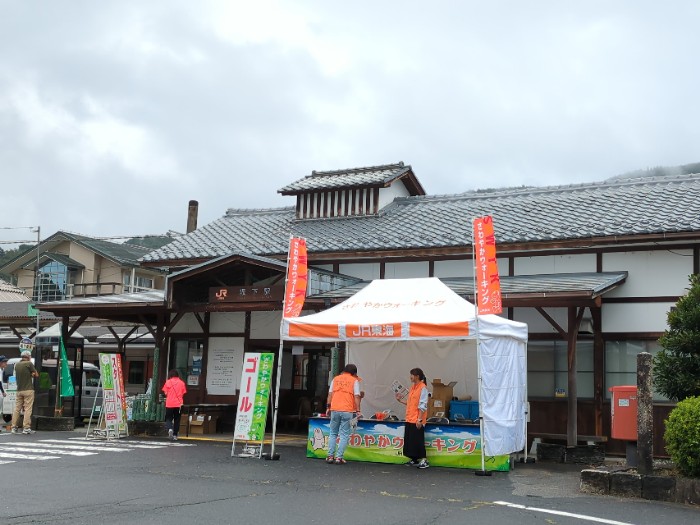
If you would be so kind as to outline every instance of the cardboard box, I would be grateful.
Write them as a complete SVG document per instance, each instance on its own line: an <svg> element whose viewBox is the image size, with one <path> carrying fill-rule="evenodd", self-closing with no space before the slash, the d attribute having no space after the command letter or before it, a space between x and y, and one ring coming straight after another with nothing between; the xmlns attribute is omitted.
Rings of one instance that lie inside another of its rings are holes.
<svg viewBox="0 0 700 525"><path fill-rule="evenodd" d="M448 417L450 405L453 395L453 388L458 382L454 381L447 384L442 383L441 379L437 378L432 381L432 394L429 401L428 410L428 417L436 417L437 413L443 413L443 417Z"/></svg>
<svg viewBox="0 0 700 525"><path fill-rule="evenodd" d="M214 415L200 414L195 414L189 422L189 435L206 434L211 434L216 432L216 427L218 416Z"/></svg>

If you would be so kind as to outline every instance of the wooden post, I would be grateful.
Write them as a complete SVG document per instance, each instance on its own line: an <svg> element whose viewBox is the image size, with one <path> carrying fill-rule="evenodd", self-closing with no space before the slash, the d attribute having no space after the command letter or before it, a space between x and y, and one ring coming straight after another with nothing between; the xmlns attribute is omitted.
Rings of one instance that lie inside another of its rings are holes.
<svg viewBox="0 0 700 525"><path fill-rule="evenodd" d="M637 443L637 467L639 475L651 475L653 472L653 414L652 391L652 354L643 352L637 355L637 404L638 408L637 415L638 434Z"/></svg>

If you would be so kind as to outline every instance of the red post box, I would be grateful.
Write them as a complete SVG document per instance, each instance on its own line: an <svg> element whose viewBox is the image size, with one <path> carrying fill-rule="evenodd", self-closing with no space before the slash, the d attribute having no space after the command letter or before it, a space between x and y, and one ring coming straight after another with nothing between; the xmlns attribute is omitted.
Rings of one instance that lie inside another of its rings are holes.
<svg viewBox="0 0 700 525"><path fill-rule="evenodd" d="M611 438L629 441L637 441L637 386L614 386L609 388L611 395Z"/></svg>

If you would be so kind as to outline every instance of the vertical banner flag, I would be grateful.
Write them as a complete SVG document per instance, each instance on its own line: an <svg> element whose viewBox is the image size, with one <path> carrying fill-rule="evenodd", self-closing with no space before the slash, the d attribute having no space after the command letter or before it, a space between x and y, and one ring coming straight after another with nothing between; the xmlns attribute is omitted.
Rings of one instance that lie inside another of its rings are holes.
<svg viewBox="0 0 700 525"><path fill-rule="evenodd" d="M292 237L290 241L288 260L287 276L285 290L284 308L283 317L298 317L302 310L304 304L308 279L307 270L307 251L305 239Z"/></svg>
<svg viewBox="0 0 700 525"><path fill-rule="evenodd" d="M496 244L492 216L484 216L473 219L473 236L474 260L476 275L476 292L478 314L498 314L502 312L502 305L500 285L496 255Z"/></svg>
<svg viewBox="0 0 700 525"><path fill-rule="evenodd" d="M107 428L111 428L120 432L126 431L126 403L122 373L121 358L120 354L99 353L99 359L102 383L103 387L103 411Z"/></svg>
<svg viewBox="0 0 700 525"><path fill-rule="evenodd" d="M74 396L74 386L73 384L68 361L67 354L62 337L59 338L60 350L61 369L60 372L61 376L60 383L60 393L61 397L69 397Z"/></svg>
<svg viewBox="0 0 700 525"><path fill-rule="evenodd" d="M239 400L234 431L234 440L253 441L262 441L264 437L267 417L267 409L270 395L272 371L274 363L274 353L245 353L240 388Z"/></svg>

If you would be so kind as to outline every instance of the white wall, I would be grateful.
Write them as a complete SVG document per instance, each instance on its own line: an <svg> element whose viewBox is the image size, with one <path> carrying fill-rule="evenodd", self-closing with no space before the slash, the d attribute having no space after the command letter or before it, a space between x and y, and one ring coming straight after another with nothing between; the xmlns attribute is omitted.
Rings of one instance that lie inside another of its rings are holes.
<svg viewBox="0 0 700 525"><path fill-rule="evenodd" d="M400 263L386 263L385 268L385 279L411 278L420 278L429 276L429 266L428 262L404 262Z"/></svg>
<svg viewBox="0 0 700 525"><path fill-rule="evenodd" d="M434 276L439 278L442 277L446 278L451 277L473 277L474 274L473 269L473 263L471 259L465 259L461 260L453 260L435 261L434 266Z"/></svg>
<svg viewBox="0 0 700 525"><path fill-rule="evenodd" d="M514 261L514 275L527 275L561 273L596 272L596 258L595 254L581 254L575 255L541 256L516 258Z"/></svg>
<svg viewBox="0 0 700 525"><path fill-rule="evenodd" d="M605 297L639 297L685 295L689 286L689 276L693 269L693 259L691 250L673 250L672 252L666 251L615 253L603 253L603 271L616 271L625 270L630 273L624 285L608 293Z"/></svg>
<svg viewBox="0 0 700 525"><path fill-rule="evenodd" d="M380 210L384 207L389 204L397 197L402 197L409 196L409 193L405 186L402 182L396 182L387 188L380 188L379 191L378 207Z"/></svg>
<svg viewBox="0 0 700 525"><path fill-rule="evenodd" d="M604 332L663 332L667 327L667 314L675 303L606 304L604 303L602 307L602 328Z"/></svg>
<svg viewBox="0 0 700 525"><path fill-rule="evenodd" d="M372 280L380 278L380 263L359 263L355 264L339 264L339 273L359 278L365 280Z"/></svg>
<svg viewBox="0 0 700 525"><path fill-rule="evenodd" d="M280 331L281 311L255 311L251 313L251 327L250 338L254 340L257 339L279 339ZM303 311L301 315L306 315Z"/></svg>
<svg viewBox="0 0 700 525"><path fill-rule="evenodd" d="M556 329L534 308L514 308L514 320L528 324L528 332L533 333L558 333ZM567 308L554 308L548 307L543 309L563 328L567 330L568 320ZM588 309L585 315L589 316Z"/></svg>
<svg viewBox="0 0 700 525"><path fill-rule="evenodd" d="M175 326L172 331L178 333L189 333L202 334L202 330L201 326L193 313L186 313L178 322Z"/></svg>
<svg viewBox="0 0 700 525"><path fill-rule="evenodd" d="M231 313L212 313L210 317L210 333L219 333L244 332L245 328L245 312L233 312Z"/></svg>

